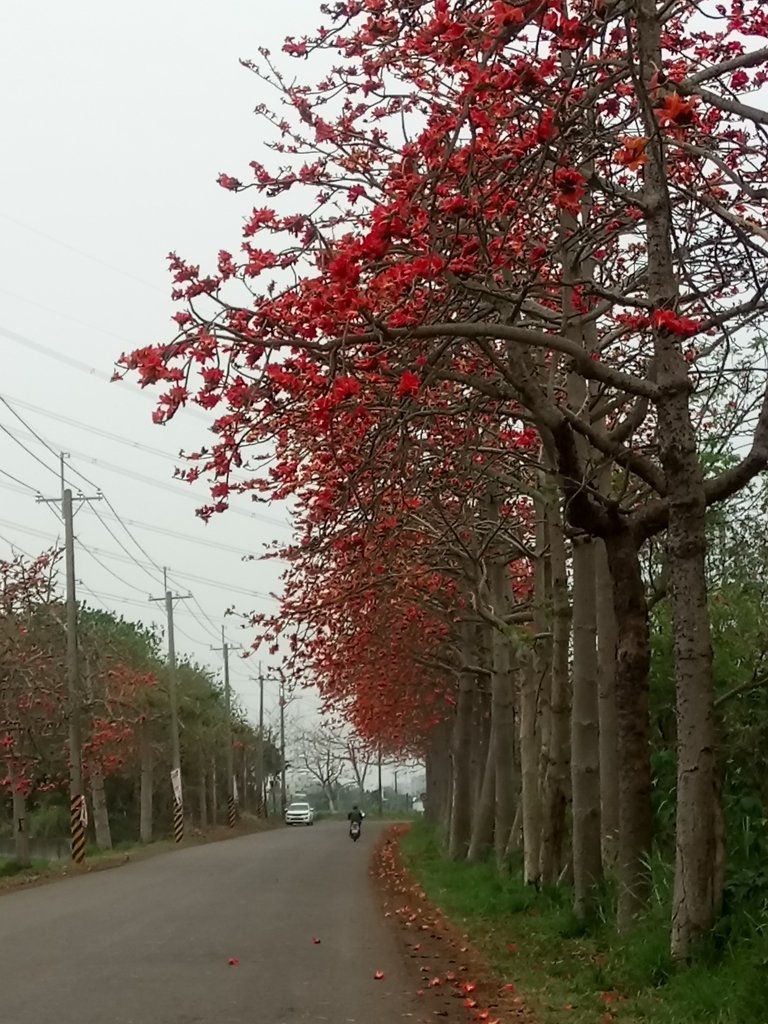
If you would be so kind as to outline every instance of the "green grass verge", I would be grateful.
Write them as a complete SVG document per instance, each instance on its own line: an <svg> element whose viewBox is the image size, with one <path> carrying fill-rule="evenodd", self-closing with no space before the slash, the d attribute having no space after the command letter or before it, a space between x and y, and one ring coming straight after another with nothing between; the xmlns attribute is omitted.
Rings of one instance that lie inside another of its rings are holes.
<svg viewBox="0 0 768 1024"><path fill-rule="evenodd" d="M84 870L100 870L119 866L129 861L140 860L176 850L260 833L271 830L280 824L279 819L267 821L251 815L243 815L234 832L221 825L203 832L193 829L188 831L183 844L179 848L172 838L161 836L148 844L126 841L115 843L111 850L99 850L94 844L87 844ZM12 858L0 858L0 892L32 884L59 879L78 871L69 859L47 861L35 858L27 868Z"/></svg>
<svg viewBox="0 0 768 1024"><path fill-rule="evenodd" d="M503 982L513 982L540 1024L597 1024L608 1020L623 1024L765 1024L768 1019L768 920L749 937L704 956L694 967L674 968L668 953L668 915L660 904L638 925L631 937L620 939L605 921L586 932L570 911L570 893L565 889L539 894L516 878L500 879L491 864L454 864L443 858L433 831L419 823L402 840L404 859L429 896L455 923L461 925Z"/></svg>

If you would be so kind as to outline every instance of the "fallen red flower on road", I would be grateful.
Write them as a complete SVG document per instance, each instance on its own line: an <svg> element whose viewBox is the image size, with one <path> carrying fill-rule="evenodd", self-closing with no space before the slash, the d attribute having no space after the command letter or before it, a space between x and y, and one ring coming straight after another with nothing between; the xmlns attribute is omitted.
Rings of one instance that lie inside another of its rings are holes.
<svg viewBox="0 0 768 1024"><path fill-rule="evenodd" d="M374 979L378 981L383 980L385 976L383 972L381 971L377 971L374 976Z"/></svg>
<svg viewBox="0 0 768 1024"><path fill-rule="evenodd" d="M228 962L229 966L236 967L240 965L240 962L238 958L230 958Z"/></svg>

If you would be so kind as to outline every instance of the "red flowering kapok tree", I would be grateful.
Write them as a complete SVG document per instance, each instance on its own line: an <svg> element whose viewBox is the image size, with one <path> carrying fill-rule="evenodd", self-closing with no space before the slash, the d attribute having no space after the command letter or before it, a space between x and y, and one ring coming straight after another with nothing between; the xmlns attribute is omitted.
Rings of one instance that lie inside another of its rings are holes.
<svg viewBox="0 0 768 1024"><path fill-rule="evenodd" d="M223 174L219 184L233 192L254 191L268 204L249 213L239 254L222 251L211 272L172 256L179 335L169 343L139 349L123 360L143 383L164 385L156 418L162 422L191 400L212 411L217 443L187 473L210 478L212 499L203 514L226 510L231 491L279 492L256 468L265 443L324 424L323 441L277 466L286 494L294 477L316 493L311 509L332 503L361 464L401 436L404 419L434 420L449 384L455 401L492 403L502 428L534 429L542 439L541 471L559 487L570 527L605 544L619 625L616 686L620 755L620 918L627 924L648 889L644 866L650 838L647 708L647 616L637 552L648 537L665 528L676 645L678 737L678 813L673 952L683 958L716 914L719 894L711 655L704 570L706 508L741 487L768 462L768 402L755 402L752 451L725 475L708 477L696 445L694 422L713 380L737 378L748 358L745 333L765 311L765 113L746 95L764 85L768 20L760 3L737 1L706 12L637 0L620 6L587 0L571 4L490 0L344 0L324 6L325 28L285 46L297 58L331 55L333 66L318 85L288 83L266 52L252 70L271 79L286 100L283 111L261 113L275 127L279 169L254 162L247 180ZM573 698L592 706L579 675ZM580 866L584 897L596 879Z"/></svg>

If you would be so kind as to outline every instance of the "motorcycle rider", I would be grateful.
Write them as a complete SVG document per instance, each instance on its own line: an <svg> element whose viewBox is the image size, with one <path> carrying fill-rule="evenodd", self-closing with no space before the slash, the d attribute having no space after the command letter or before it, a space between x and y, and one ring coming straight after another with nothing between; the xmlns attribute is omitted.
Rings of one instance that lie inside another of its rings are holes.
<svg viewBox="0 0 768 1024"><path fill-rule="evenodd" d="M354 823L357 823L361 830L364 817L364 813L358 809L357 805L354 805L352 811L349 812L348 819L351 828Z"/></svg>

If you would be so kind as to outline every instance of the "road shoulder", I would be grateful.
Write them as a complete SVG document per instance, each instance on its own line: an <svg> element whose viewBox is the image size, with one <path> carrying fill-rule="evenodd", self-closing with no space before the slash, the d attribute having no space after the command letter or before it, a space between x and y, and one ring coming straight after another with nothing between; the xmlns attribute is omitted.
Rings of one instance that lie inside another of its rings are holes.
<svg viewBox="0 0 768 1024"><path fill-rule="evenodd" d="M394 929L404 957L409 967L411 979L425 1019L439 1018L453 1024L466 1024L477 1021L493 1024L533 1024L533 1020L513 986L501 984L465 935L432 904L404 863L399 843L409 826L396 825L388 829L377 844L370 873L379 893L385 915Z"/></svg>
<svg viewBox="0 0 768 1024"><path fill-rule="evenodd" d="M24 871L5 877L0 877L0 898L6 894L50 884L99 872L111 870L158 856L183 850L272 831L282 824L250 818L239 823L233 829L223 826L204 832L193 832L179 845L171 839L160 840L144 845L138 845L97 854L87 858L84 864L76 865L68 861L51 864L43 868Z"/></svg>

